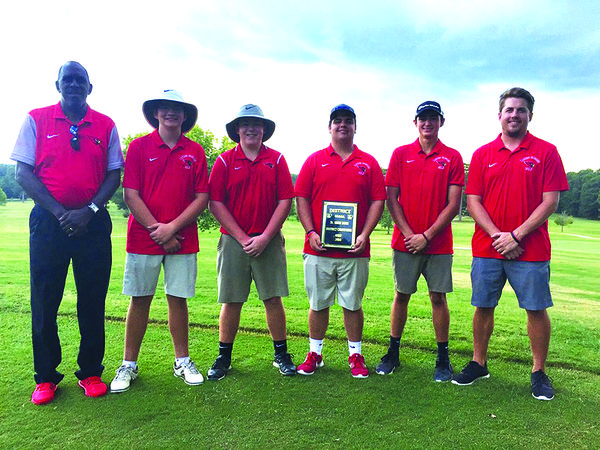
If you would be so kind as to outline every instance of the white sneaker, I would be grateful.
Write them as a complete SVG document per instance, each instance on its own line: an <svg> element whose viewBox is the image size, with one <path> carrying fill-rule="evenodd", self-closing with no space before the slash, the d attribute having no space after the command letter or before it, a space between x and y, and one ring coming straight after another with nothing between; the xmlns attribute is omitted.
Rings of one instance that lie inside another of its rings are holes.
<svg viewBox="0 0 600 450"><path fill-rule="evenodd" d="M123 392L127 391L130 387L131 382L137 378L138 374L138 369L130 367L132 366L123 365L116 370L116 375L112 381L110 387L111 393L116 393Z"/></svg>
<svg viewBox="0 0 600 450"><path fill-rule="evenodd" d="M194 362L190 359L188 363L183 363L177 367L174 363L173 371L175 376L183 379L184 382L189 385L198 385L203 383L204 378L201 374L196 367Z"/></svg>

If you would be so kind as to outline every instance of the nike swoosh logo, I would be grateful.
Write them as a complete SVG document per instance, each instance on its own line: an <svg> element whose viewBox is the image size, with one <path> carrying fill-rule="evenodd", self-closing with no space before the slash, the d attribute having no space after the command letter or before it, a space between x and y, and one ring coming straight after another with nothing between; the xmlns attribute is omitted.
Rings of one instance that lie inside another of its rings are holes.
<svg viewBox="0 0 600 450"><path fill-rule="evenodd" d="M498 163L494 162L496 163L492 163L487 166L490 168L496 165Z"/></svg>
<svg viewBox="0 0 600 450"><path fill-rule="evenodd" d="M234 170L239 170L242 168L240 167L234 167Z"/></svg>
<svg viewBox="0 0 600 450"><path fill-rule="evenodd" d="M154 161L158 159L158 157L154 157L156 158L149 158L149 160L150 162Z"/></svg>
<svg viewBox="0 0 600 450"><path fill-rule="evenodd" d="M329 163L324 163L326 164L321 164L322 167L325 167L329 165Z"/></svg>
<svg viewBox="0 0 600 450"><path fill-rule="evenodd" d="M49 139L59 136L59 134L54 134L52 135L48 134L47 137L47 139Z"/></svg>
<svg viewBox="0 0 600 450"><path fill-rule="evenodd" d="M411 163L415 161L416 160L406 160L406 163Z"/></svg>

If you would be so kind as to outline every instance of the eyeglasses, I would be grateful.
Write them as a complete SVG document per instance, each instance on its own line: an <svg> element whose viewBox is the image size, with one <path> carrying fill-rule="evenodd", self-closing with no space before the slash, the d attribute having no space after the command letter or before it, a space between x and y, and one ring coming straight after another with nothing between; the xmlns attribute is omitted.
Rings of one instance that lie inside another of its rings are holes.
<svg viewBox="0 0 600 450"><path fill-rule="evenodd" d="M70 132L72 135L72 137L70 141L71 146L73 150L78 151L80 150L80 148L78 136L78 126L76 125L71 125L70 128Z"/></svg>

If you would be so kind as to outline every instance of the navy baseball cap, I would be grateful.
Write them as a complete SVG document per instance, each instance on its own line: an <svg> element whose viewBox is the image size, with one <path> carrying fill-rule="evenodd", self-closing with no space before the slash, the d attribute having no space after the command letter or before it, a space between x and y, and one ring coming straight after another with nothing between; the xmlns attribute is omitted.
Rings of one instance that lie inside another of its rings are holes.
<svg viewBox="0 0 600 450"><path fill-rule="evenodd" d="M425 101L418 106L415 115L415 119L421 114L426 111L433 111L440 115L443 119L444 115L443 112L439 103L434 101Z"/></svg>
<svg viewBox="0 0 600 450"><path fill-rule="evenodd" d="M355 119L356 119L356 115L353 108L345 104L339 104L332 109L330 115L330 121L332 120L341 113L344 112L348 113Z"/></svg>

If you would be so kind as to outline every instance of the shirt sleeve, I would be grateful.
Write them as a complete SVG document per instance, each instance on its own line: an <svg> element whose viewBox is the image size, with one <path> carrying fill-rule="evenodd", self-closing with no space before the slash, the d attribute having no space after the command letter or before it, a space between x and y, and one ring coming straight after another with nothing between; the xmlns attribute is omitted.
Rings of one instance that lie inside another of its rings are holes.
<svg viewBox="0 0 600 450"><path fill-rule="evenodd" d="M107 170L114 170L122 168L124 165L124 161L123 154L121 148L119 136L116 126L113 126L110 136L108 148Z"/></svg>
<svg viewBox="0 0 600 450"><path fill-rule="evenodd" d="M543 192L561 191L565 191L569 189L567 178L561 158L555 146L547 153L545 167Z"/></svg>
<svg viewBox="0 0 600 450"><path fill-rule="evenodd" d="M208 182L208 176L207 163L204 149L198 144L198 150L199 160L196 165L195 182L195 193L206 193L209 191Z"/></svg>
<svg viewBox="0 0 600 450"><path fill-rule="evenodd" d="M216 201L225 202L227 198L226 185L226 176L227 166L223 157L223 155L219 155L216 160L211 171L209 179L209 191L210 199Z"/></svg>
<svg viewBox="0 0 600 450"><path fill-rule="evenodd" d="M465 182L465 170L463 161L462 157L458 151L454 155L451 162L452 165L450 171L449 184L452 185L464 186Z"/></svg>
<svg viewBox="0 0 600 450"><path fill-rule="evenodd" d="M123 179L123 187L140 191L141 188L140 171L140 149L139 140L137 139L130 143L127 153Z"/></svg>
<svg viewBox="0 0 600 450"><path fill-rule="evenodd" d="M371 201L386 200L387 196L385 188L385 184L382 171L376 159L373 158L372 168L371 183L371 191L370 193Z"/></svg>
<svg viewBox="0 0 600 450"><path fill-rule="evenodd" d="M296 180L295 187L295 195L300 197L307 198L312 198L312 189L314 172L313 165L313 156L311 155L304 163Z"/></svg>
<svg viewBox="0 0 600 450"><path fill-rule="evenodd" d="M400 150L400 148L396 148L392 154L386 175L385 180L385 186L400 187L399 172L399 166L398 162Z"/></svg>
<svg viewBox="0 0 600 450"><path fill-rule="evenodd" d="M281 153L277 162L277 200L288 199L294 198L294 188L292 183L291 176L287 163L283 155Z"/></svg>
<svg viewBox="0 0 600 450"><path fill-rule="evenodd" d="M480 149L474 153L469 166L469 171L468 175L466 191L465 191L467 195L476 195L483 196L483 181L482 179L483 175L482 171L481 158L482 150Z"/></svg>
<svg viewBox="0 0 600 450"><path fill-rule="evenodd" d="M22 125L14 148L10 156L10 159L30 165L35 167L36 153L36 125L35 121L31 115L27 115Z"/></svg>

